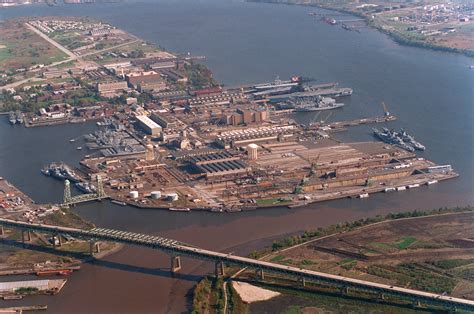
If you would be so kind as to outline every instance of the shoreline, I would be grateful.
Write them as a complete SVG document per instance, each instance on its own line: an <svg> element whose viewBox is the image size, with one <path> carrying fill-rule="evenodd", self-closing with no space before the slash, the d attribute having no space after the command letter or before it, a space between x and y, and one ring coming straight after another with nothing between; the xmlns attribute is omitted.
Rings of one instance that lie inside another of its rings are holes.
<svg viewBox="0 0 474 314"><path fill-rule="evenodd" d="M433 51L453 53L462 55L470 58L474 58L474 51L472 50L460 49L452 47L436 45L422 42L418 41L414 41L397 34L397 33L387 30L380 26L374 24L370 20L366 15L351 11L343 9L338 8L326 7L322 5L314 3L310 4L297 3L283 2L279 2L272 0L246 0L247 2L260 3L264 3L278 5L287 5L309 7L315 7L321 9L328 10L351 15L363 19L365 24L369 27L374 29L386 35L391 39L397 43L401 45L431 50Z"/></svg>

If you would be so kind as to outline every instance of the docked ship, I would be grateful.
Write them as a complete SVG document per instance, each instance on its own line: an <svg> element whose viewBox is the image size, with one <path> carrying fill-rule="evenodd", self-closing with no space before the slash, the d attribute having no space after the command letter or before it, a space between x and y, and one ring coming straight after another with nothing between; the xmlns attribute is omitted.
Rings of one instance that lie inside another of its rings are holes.
<svg viewBox="0 0 474 314"><path fill-rule="evenodd" d="M254 89L261 91L264 90L281 88L294 87L298 86L300 82L300 77L296 76L291 78L291 80L286 80L284 81L277 78L274 82L269 83L259 84L254 86Z"/></svg>
<svg viewBox="0 0 474 314"><path fill-rule="evenodd" d="M295 107L295 112L309 112L316 111L329 110L343 107L345 103L337 103L335 99L328 97L318 97L312 100L311 99L307 100L297 100L293 102Z"/></svg>
<svg viewBox="0 0 474 314"><path fill-rule="evenodd" d="M69 167L63 163L51 163L51 164L47 166L40 170L45 176L50 176L59 180L65 180L67 179L73 182L78 182L81 180L80 179L74 171Z"/></svg>
<svg viewBox="0 0 474 314"><path fill-rule="evenodd" d="M16 113L16 122L19 124L23 124L24 120L24 116L22 112L18 111Z"/></svg>
<svg viewBox="0 0 474 314"><path fill-rule="evenodd" d="M408 151L410 152L414 152L415 151L414 147L406 143L398 136L397 132L391 131L384 127L382 131L381 131L375 128L371 129L373 130L374 136L386 143L389 144L393 145Z"/></svg>
<svg viewBox="0 0 474 314"><path fill-rule="evenodd" d="M76 183L75 184L76 188L77 188L81 191L88 194L91 194L96 192L96 187L93 185L87 182L78 182Z"/></svg>
<svg viewBox="0 0 474 314"><path fill-rule="evenodd" d="M410 135L403 129L401 129L399 133L398 133L402 140L412 146L417 150L423 151L427 148L419 142L415 140L415 138L411 135Z"/></svg>
<svg viewBox="0 0 474 314"><path fill-rule="evenodd" d="M10 113L9 111L9 119L10 123L14 125L15 123L16 125L17 119L15 114L12 110Z"/></svg>

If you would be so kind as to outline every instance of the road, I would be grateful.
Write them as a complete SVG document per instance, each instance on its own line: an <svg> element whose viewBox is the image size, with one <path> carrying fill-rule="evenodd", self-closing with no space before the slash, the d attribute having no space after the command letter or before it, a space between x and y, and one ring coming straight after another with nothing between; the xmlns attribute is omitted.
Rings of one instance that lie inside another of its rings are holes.
<svg viewBox="0 0 474 314"><path fill-rule="evenodd" d="M261 271L281 275L311 282L321 283L342 289L355 289L359 291L393 296L401 298L407 298L415 302L423 302L474 311L474 301L421 291L371 282L369 281L328 274L254 259L227 254L199 248L174 240L161 237L110 229L98 228L87 230L49 225L29 223L5 219L0 219L0 226L32 231L48 233L57 235L64 234L93 241L100 240L145 247L162 251L177 256L183 256L220 263L250 268Z"/></svg>
<svg viewBox="0 0 474 314"><path fill-rule="evenodd" d="M41 37L60 50L69 56L69 61L77 59L78 57L72 52L57 42L48 37L48 36L37 29L33 26L28 23L25 23L26 26L31 30Z"/></svg>

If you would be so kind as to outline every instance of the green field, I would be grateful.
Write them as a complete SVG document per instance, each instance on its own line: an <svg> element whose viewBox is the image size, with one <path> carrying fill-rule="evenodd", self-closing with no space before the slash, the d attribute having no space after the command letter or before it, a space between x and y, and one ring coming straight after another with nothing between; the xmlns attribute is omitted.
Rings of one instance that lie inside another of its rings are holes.
<svg viewBox="0 0 474 314"><path fill-rule="evenodd" d="M26 28L22 22L16 21L4 21L0 23L0 52L0 69L13 71L20 68L26 68L38 64L50 64L54 62L65 60L68 56L52 45L30 30Z"/></svg>

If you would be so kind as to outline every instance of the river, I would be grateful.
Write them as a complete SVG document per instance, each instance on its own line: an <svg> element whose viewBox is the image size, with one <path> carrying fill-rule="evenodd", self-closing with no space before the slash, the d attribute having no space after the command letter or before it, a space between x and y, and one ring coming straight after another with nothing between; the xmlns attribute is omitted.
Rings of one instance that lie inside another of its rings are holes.
<svg viewBox="0 0 474 314"><path fill-rule="evenodd" d="M473 183L474 172L473 135L474 110L473 103L474 72L467 67L474 61L463 56L398 45L386 36L372 29L364 28L360 34L325 24L307 14L316 8L250 3L228 0L159 0L121 3L50 7L38 5L0 9L0 19L29 15L75 15L97 17L173 51L207 56L205 62L212 70L219 81L227 85L267 81L279 76L283 79L295 74L313 78L320 82L336 81L354 89L354 94L343 109L335 111L330 119L337 120L382 114L381 102L385 101L399 119L390 126L404 127L427 147L427 151L421 155L442 164L449 163L461 174L459 178L428 187L392 194L379 194L363 200L342 200L317 204L298 209L277 208L251 212L228 214L198 213L178 213L122 207L106 202L88 204L74 208L80 215L100 226L163 235L206 248L238 254L245 254L270 243L279 236L312 228L387 212L470 204L474 204ZM202 274L211 269L209 264L183 259L182 275L175 278L168 276L169 258L163 254L143 249L127 248L100 261L85 265L81 271L73 274L61 294L55 297L34 297L24 300L28 304L48 304L51 312L186 312L189 290ZM28 129L10 126L6 118L0 118L0 174L40 202L59 201L62 195L62 184L41 175L39 169L48 162L61 160L73 164L88 152L75 150L79 143L70 144L69 140L95 129L94 123ZM370 127L364 126L336 135L343 140L372 140ZM295 118L302 122L311 120L312 115L298 114ZM16 304L11 301L0 306Z"/></svg>

